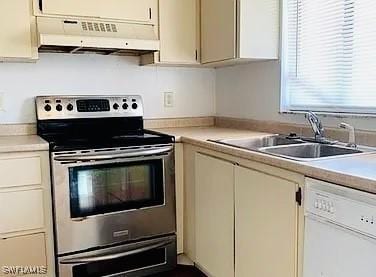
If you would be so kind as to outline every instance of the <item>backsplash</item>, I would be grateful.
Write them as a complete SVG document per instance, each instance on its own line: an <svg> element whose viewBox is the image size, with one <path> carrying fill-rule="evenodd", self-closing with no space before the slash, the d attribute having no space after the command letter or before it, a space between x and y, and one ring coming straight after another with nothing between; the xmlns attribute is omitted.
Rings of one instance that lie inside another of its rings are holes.
<svg viewBox="0 0 376 277"><path fill-rule="evenodd" d="M139 66L139 57L126 57L90 55L40 54L40 60L35 63L0 63L0 96L1 100L0 115L0 124L14 124L35 123L34 97L38 95L53 95L60 94L64 95L113 94L138 94L143 96L146 119L213 116L215 112L215 70L211 69L191 68L180 68L149 66ZM174 107L164 107L164 92L174 92Z"/></svg>

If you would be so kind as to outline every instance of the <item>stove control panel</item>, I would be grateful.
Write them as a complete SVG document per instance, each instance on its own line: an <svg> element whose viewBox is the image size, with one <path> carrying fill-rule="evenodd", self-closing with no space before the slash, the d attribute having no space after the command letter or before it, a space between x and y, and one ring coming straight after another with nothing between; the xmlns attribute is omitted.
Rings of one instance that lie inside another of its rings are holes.
<svg viewBox="0 0 376 277"><path fill-rule="evenodd" d="M143 105L141 96L133 95L117 95L115 96L40 96L36 97L36 107L38 120L61 119L88 118L122 117L143 117Z"/></svg>

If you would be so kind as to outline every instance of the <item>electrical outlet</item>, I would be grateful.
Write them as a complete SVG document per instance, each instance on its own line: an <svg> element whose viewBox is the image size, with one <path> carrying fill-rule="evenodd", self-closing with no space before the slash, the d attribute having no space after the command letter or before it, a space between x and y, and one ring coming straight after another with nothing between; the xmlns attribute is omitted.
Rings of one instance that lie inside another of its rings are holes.
<svg viewBox="0 0 376 277"><path fill-rule="evenodd" d="M172 92L165 92L164 95L164 106L168 108L173 107L174 107L174 93Z"/></svg>

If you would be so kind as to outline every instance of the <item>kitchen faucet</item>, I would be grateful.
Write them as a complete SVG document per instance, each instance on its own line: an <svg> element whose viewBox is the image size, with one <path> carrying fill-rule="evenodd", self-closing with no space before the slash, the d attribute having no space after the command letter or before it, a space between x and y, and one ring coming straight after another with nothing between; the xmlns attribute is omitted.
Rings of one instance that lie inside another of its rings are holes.
<svg viewBox="0 0 376 277"><path fill-rule="evenodd" d="M305 117L309 122L311 126L315 136L315 140L319 142L327 141L326 140L324 136L324 129L321 121L316 114L310 111L306 113Z"/></svg>
<svg viewBox="0 0 376 277"><path fill-rule="evenodd" d="M309 122L311 126L314 133L314 138L312 139L306 138L303 140L310 141L325 144L335 144L339 141L328 140L330 139L325 138L324 133L325 130L324 129L321 121L316 114L311 111L308 111L305 116L306 118Z"/></svg>

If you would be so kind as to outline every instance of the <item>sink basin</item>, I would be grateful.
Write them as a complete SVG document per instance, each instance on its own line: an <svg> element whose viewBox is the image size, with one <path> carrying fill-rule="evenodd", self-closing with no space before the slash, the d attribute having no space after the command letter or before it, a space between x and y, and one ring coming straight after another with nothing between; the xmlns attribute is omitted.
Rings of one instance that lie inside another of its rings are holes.
<svg viewBox="0 0 376 277"><path fill-rule="evenodd" d="M270 147L284 145L299 144L303 143L303 141L291 139L286 138L285 136L277 135L272 135L268 136L254 138L236 139L231 139L219 140L215 141L215 142L235 147L243 148L252 150L256 150L260 148Z"/></svg>
<svg viewBox="0 0 376 277"><path fill-rule="evenodd" d="M274 147L259 149L260 151L271 154L293 159L300 160L313 160L328 157L340 156L344 155L359 154L364 152L358 149L347 148L333 145L313 143L305 143L298 145L293 145L278 147Z"/></svg>

